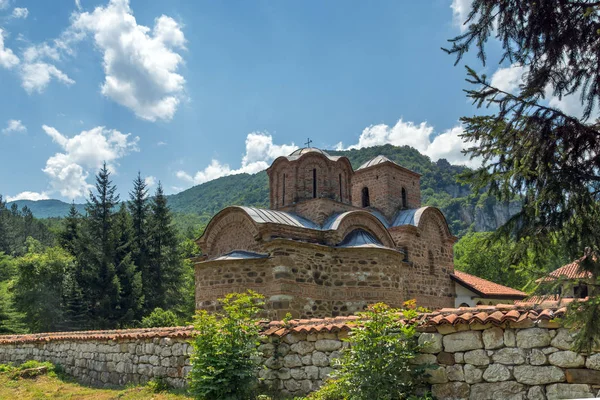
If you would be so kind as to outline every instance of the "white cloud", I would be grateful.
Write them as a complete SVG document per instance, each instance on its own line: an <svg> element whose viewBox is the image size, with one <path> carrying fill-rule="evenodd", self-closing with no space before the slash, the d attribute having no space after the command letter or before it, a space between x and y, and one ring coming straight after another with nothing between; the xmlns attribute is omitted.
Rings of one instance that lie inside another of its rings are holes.
<svg viewBox="0 0 600 400"><path fill-rule="evenodd" d="M191 184L200 184L224 176L245 173L253 174L267 168L274 159L283 155L287 155L298 148L294 143L291 144L277 145L273 143L273 139L270 134L262 132L254 132L247 135L246 142L246 154L242 157L240 169L233 169L227 164L223 164L214 158L209 165L202 170L197 172L193 175L181 170L176 172L176 176L180 179Z"/></svg>
<svg viewBox="0 0 600 400"><path fill-rule="evenodd" d="M3 30L0 27L0 66L9 69L18 65L20 61L18 57L14 53L11 49L5 47ZM2 4L0 0L0 5Z"/></svg>
<svg viewBox="0 0 600 400"><path fill-rule="evenodd" d="M27 128L22 124L21 120L9 120L6 128L2 129L2 133L7 134L9 134L13 132L26 132Z"/></svg>
<svg viewBox="0 0 600 400"><path fill-rule="evenodd" d="M28 17L29 13L28 9L26 8L21 8L17 7L15 8L14 8L12 13L12 17L18 19L25 19Z"/></svg>
<svg viewBox="0 0 600 400"><path fill-rule="evenodd" d="M95 8L93 12L85 12L74 15L72 26L64 35L63 47L69 47L69 40L81 40L83 34L92 34L96 46L103 54L105 80L101 87L101 92L116 102L134 111L138 117L152 121L159 119L166 120L172 119L183 95L185 79L176 72L184 60L175 50L185 50L185 38L180 25L173 19L164 15L156 18L153 29L138 24L129 5L129 0L111 0L107 6Z"/></svg>
<svg viewBox="0 0 600 400"><path fill-rule="evenodd" d="M468 25L464 25L464 23L467 19L471 9L472 4L472 0L452 0L451 6L453 13L453 20L454 24L460 28L461 32L465 32L468 28Z"/></svg>
<svg viewBox="0 0 600 400"><path fill-rule="evenodd" d="M157 146L166 146L167 144L167 142L161 141L160 140L157 144Z"/></svg>
<svg viewBox="0 0 600 400"><path fill-rule="evenodd" d="M20 200L31 200L35 201L42 200L46 200L50 198L46 192L40 192L42 193L28 191L24 191L14 196L7 196L6 201L9 202Z"/></svg>
<svg viewBox="0 0 600 400"><path fill-rule="evenodd" d="M155 186L157 183L157 179L153 176L147 176L144 180L145 183L148 188Z"/></svg>
<svg viewBox="0 0 600 400"><path fill-rule="evenodd" d="M8 8L11 2L11 0L0 0L0 10Z"/></svg>
<svg viewBox="0 0 600 400"><path fill-rule="evenodd" d="M21 70L22 86L28 93L38 92L39 93L43 92L53 77L62 83L70 85L76 82L70 78L63 72L53 65L42 62L36 62L34 63L28 63L23 65Z"/></svg>
<svg viewBox="0 0 600 400"><path fill-rule="evenodd" d="M381 124L370 126L364 129L360 136L357 144L346 147L340 142L335 146L338 150L363 148L389 144L396 146L410 146L429 157L434 161L443 158L454 164L476 167L481 166L481 159L470 159L461 152L471 146L460 137L464 129L459 125L434 136L434 127L424 122L417 125L412 122L406 122L401 119L392 127L385 124Z"/></svg>
<svg viewBox="0 0 600 400"><path fill-rule="evenodd" d="M525 67L513 63L510 67L498 68L494 73L490 81L491 85L503 91L514 94L518 93L520 84L523 84L525 77L527 71ZM580 90L570 95L560 98L554 95L551 87L549 84L545 90L546 103L550 106L558 109L567 114L578 118L582 118L584 112L584 108L581 102L581 92ZM593 120L600 115L598 108L593 111L590 119Z"/></svg>
<svg viewBox="0 0 600 400"><path fill-rule="evenodd" d="M136 137L130 138L131 134L123 134L116 130L111 130L100 126L87 131L83 131L74 137L68 138L53 127L43 125L43 130L62 148L64 152L56 154L48 159L43 170L50 178L52 189L58 191L63 197L74 198L83 196L91 186L86 182L90 172L96 171L105 161L111 173L116 171L117 160L134 151L139 151L137 144L140 138Z"/></svg>
<svg viewBox="0 0 600 400"><path fill-rule="evenodd" d="M81 0L75 0L75 4L77 9L80 10L81 10L82 6L81 5Z"/></svg>

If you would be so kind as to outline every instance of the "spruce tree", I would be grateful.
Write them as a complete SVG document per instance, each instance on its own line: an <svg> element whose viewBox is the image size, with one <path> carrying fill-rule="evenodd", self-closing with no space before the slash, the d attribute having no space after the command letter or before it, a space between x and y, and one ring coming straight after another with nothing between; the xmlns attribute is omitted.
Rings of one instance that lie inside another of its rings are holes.
<svg viewBox="0 0 600 400"><path fill-rule="evenodd" d="M9 255L10 251L8 235L8 230L6 220L8 211L6 208L6 202L3 201L2 195L0 195L0 252L3 252Z"/></svg>
<svg viewBox="0 0 600 400"><path fill-rule="evenodd" d="M63 248L73 255L76 255L76 248L78 241L80 233L80 229L81 217L79 213L76 208L74 200L71 205L69 210L69 214L65 218L63 224L63 230L59 233L58 237L59 243Z"/></svg>
<svg viewBox="0 0 600 400"><path fill-rule="evenodd" d="M183 263L178 251L178 244L175 230L172 224L172 216L160 182L151 203L151 215L149 227L149 278L143 283L148 287L146 291L148 297L145 298L147 310L152 310L157 307L168 309L178 301L183 273Z"/></svg>
<svg viewBox="0 0 600 400"><path fill-rule="evenodd" d="M146 282L150 277L148 267L148 222L149 216L148 189L145 182L141 177L139 171L136 178L133 182L133 189L130 193L130 200L128 205L131 215L133 231L132 250L132 258L139 271L141 272L142 282ZM147 299L148 295L144 286L143 293ZM152 310L146 310L149 312Z"/></svg>
<svg viewBox="0 0 600 400"><path fill-rule="evenodd" d="M91 313L98 328L107 328L116 326L118 315L120 284L114 263L115 255L115 240L113 232L114 209L119 201L119 197L116 193L116 187L110 179L110 174L105 163L96 176L95 193L90 191L86 209L88 216L86 220L86 227L88 238L85 260L84 286L89 293L91 302Z"/></svg>
<svg viewBox="0 0 600 400"><path fill-rule="evenodd" d="M116 214L114 224L115 246L115 255L114 264L116 267L116 273L120 282L119 321L119 326L130 326L134 320L139 320L141 317L141 313L144 301L142 290L142 276L134 262L132 254L132 250L134 242L134 233L132 222L132 218L127 209L126 205L122 203L120 209Z"/></svg>

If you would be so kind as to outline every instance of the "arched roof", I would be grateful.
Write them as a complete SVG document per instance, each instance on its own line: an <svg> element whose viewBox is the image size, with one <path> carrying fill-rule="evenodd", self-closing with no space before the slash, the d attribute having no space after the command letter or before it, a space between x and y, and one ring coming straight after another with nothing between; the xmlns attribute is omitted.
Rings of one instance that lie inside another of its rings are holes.
<svg viewBox="0 0 600 400"><path fill-rule="evenodd" d="M355 229L347 235L343 240L337 247L349 248L366 247L385 248L385 246L375 237L370 233L362 229Z"/></svg>
<svg viewBox="0 0 600 400"><path fill-rule="evenodd" d="M411 225L417 227L421 227L421 223L427 215L431 215L439 220L444 230L448 236L452 236L445 217L441 211L437 207L426 206L421 208L413 209L401 210L396 216L390 227L395 227Z"/></svg>
<svg viewBox="0 0 600 400"><path fill-rule="evenodd" d="M254 259L269 258L268 254L265 254L248 251L242 250L235 250L228 253L213 259L214 260L233 260L250 259Z"/></svg>
<svg viewBox="0 0 600 400"><path fill-rule="evenodd" d="M256 223L276 223L286 225L311 229L320 229L318 225L310 221L295 214L287 212L253 207L239 206L233 206L245 211Z"/></svg>

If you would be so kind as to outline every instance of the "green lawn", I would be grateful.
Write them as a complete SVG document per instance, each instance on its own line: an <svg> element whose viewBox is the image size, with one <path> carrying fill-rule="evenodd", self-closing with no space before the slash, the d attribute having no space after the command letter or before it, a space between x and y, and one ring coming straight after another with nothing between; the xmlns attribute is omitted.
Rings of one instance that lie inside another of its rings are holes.
<svg viewBox="0 0 600 400"><path fill-rule="evenodd" d="M38 400L39 399L64 399L77 400L84 399L105 400L118 399L135 400L139 399L170 400L189 400L193 398L185 395L172 392L154 393L147 387L136 387L124 389L100 389L92 388L80 385L72 381L64 380L46 375L39 376L35 378L22 378L12 379L9 373L0 373L0 399Z"/></svg>

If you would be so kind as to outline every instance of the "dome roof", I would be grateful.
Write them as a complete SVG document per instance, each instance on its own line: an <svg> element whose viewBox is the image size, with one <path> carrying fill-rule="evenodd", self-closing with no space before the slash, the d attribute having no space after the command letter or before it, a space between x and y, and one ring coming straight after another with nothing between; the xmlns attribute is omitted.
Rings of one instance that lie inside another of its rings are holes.
<svg viewBox="0 0 600 400"><path fill-rule="evenodd" d="M300 156L304 154L312 152L316 152L325 155L325 156L330 158L331 156L326 152L320 149L312 147L303 147L305 148L300 148L291 153L290 156Z"/></svg>
<svg viewBox="0 0 600 400"><path fill-rule="evenodd" d="M382 155L379 155L374 158L362 164L358 169L358 170L366 168L386 162L390 162L396 164L397 164L388 158Z"/></svg>

